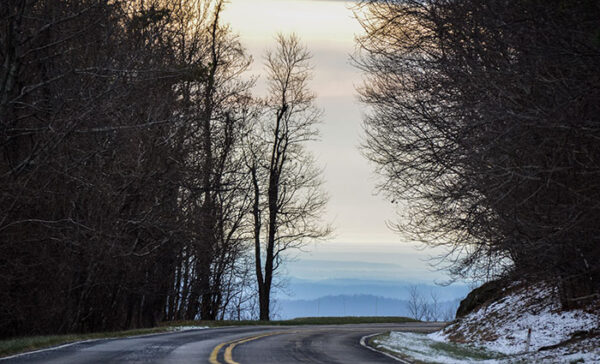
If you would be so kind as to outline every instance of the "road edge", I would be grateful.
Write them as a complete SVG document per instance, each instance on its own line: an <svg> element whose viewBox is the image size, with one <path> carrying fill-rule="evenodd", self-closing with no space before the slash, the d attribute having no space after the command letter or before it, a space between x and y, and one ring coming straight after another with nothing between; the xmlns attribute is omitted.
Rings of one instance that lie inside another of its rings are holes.
<svg viewBox="0 0 600 364"><path fill-rule="evenodd" d="M372 334L361 337L360 341L360 345L370 350L386 356L404 364L412 364L412 363L406 360L399 358L388 353L377 349L369 345L367 342L368 339L374 336L382 334L383 333L374 333L376 334Z"/></svg>
<svg viewBox="0 0 600 364"><path fill-rule="evenodd" d="M11 355L10 356L0 357L0 362L11 359L14 359L22 356L40 353L40 352L51 351L56 350L75 345L80 344L104 340L124 339L133 338L149 337L154 336L169 334L188 331L210 329L210 327L203 328L195 327L196 328L185 330L178 330L168 331L146 334L141 334L129 336L113 337L109 337L89 339L79 340L58 345L59 346L52 346L44 348L37 349L32 351L27 351Z"/></svg>

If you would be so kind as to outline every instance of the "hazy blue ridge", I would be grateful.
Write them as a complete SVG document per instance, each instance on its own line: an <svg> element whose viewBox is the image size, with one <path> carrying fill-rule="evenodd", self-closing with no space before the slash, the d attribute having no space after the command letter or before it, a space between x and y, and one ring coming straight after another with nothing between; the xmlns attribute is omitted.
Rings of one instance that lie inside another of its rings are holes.
<svg viewBox="0 0 600 364"><path fill-rule="evenodd" d="M430 296L432 292L436 295L440 301L450 301L463 298L470 292L470 288L466 285L460 284L455 284L448 286L440 286L433 284L414 284L409 281L399 281L377 280L368 279L364 280L356 279L336 279L314 280L301 279L292 277L287 280L286 288L282 291L277 293L278 300L313 300L325 296L348 295L368 295L399 300L405 300L409 298L409 292L411 287L416 286L420 294L426 297Z"/></svg>
<svg viewBox="0 0 600 364"><path fill-rule="evenodd" d="M277 299L275 310L278 318L284 319L288 319L300 317L339 316L410 316L410 312L408 308L408 301L397 299L365 294L358 294L354 295L329 295L314 299ZM455 300L439 302L438 309L440 317L449 311L455 312L460 299Z"/></svg>

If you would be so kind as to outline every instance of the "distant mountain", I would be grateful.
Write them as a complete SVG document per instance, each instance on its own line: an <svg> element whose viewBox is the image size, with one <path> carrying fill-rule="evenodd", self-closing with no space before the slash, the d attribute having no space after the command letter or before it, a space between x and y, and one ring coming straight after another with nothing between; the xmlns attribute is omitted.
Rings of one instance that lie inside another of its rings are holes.
<svg viewBox="0 0 600 364"><path fill-rule="evenodd" d="M415 284L406 281L371 280L349 279L305 280L292 277L288 279L285 290L276 294L279 300L313 300L321 297L328 296L344 295L348 296L359 295L368 295L399 300L406 300L409 296L409 288ZM455 284L448 286L440 286L432 284L418 284L417 287L420 293L425 296L429 296L433 292L437 295L440 301L450 301L463 298L471 291L467 285Z"/></svg>
<svg viewBox="0 0 600 364"><path fill-rule="evenodd" d="M289 319L298 317L341 316L410 316L407 300L403 300L372 295L364 294L357 294L355 295L330 295L308 300L302 299L298 300L282 299L277 300L275 306L275 311L278 318L285 319ZM458 306L459 298L455 300L440 302L437 309L439 321L445 318L449 314L453 315Z"/></svg>
<svg viewBox="0 0 600 364"><path fill-rule="evenodd" d="M345 253L337 252L338 259L300 259L286 263L286 269L289 273L289 276L298 277L311 280L330 279L361 279L384 280L392 281L400 279L409 280L413 282L424 283L431 282L436 279L444 279L441 274L429 271L425 272L419 271L418 266L424 264L420 259L423 259L418 255L413 254L401 257L405 260L403 264L397 264L388 262L389 256L395 253L375 252L362 252L358 253L349 251Z"/></svg>

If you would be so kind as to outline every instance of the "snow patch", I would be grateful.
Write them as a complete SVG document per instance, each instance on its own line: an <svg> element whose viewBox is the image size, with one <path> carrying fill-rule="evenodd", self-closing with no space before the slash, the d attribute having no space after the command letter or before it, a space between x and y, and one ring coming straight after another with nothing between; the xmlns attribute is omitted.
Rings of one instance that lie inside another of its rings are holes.
<svg viewBox="0 0 600 364"><path fill-rule="evenodd" d="M210 327L206 326L173 326L175 327L171 327L171 331L179 332L182 331L196 330L203 329L207 329Z"/></svg>
<svg viewBox="0 0 600 364"><path fill-rule="evenodd" d="M492 364L501 363L500 355L495 353L473 347L463 348L455 344L448 344L446 348L441 348L438 342L429 338L423 334L403 332L391 332L389 336L376 339L373 342L378 348L397 353L401 355L409 357L410 359L429 363L441 363L456 364L473 363Z"/></svg>
<svg viewBox="0 0 600 364"><path fill-rule="evenodd" d="M555 363L583 362L588 363L600 363L600 302L589 306L587 310L582 309L562 311L556 293L547 285L539 284L531 287L521 288L512 287L512 293L465 316L440 331L427 335L429 340L444 343L463 343L482 347L494 352L499 352L509 356L508 361Z"/></svg>
<svg viewBox="0 0 600 364"><path fill-rule="evenodd" d="M474 312L462 318L457 322L450 325L441 331L428 335L430 339L443 342L467 342L482 346L505 354L516 354L526 352L536 351L543 347L555 345L570 339L575 332L585 332L600 328L600 316L581 310L561 311L559 302L554 296L551 289L542 285L538 285L529 289L522 289Z"/></svg>

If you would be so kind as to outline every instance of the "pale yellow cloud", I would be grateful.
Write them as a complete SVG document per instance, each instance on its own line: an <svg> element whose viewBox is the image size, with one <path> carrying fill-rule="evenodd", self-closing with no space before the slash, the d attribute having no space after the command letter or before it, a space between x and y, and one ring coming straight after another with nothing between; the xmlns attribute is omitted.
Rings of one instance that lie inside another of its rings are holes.
<svg viewBox="0 0 600 364"><path fill-rule="evenodd" d="M334 45L345 44L353 44L353 34L360 32L361 28L353 17L349 7L354 3L343 1L318 1L296 0L231 0L227 6L224 15L224 20L234 25L234 30L239 33L243 41L250 43L263 42L267 40L271 40L276 32L288 33L293 32L301 35L305 42L314 43L326 43Z"/></svg>

